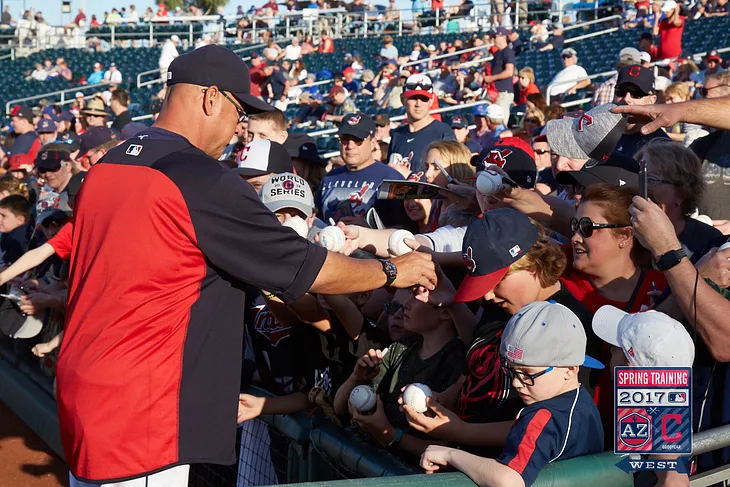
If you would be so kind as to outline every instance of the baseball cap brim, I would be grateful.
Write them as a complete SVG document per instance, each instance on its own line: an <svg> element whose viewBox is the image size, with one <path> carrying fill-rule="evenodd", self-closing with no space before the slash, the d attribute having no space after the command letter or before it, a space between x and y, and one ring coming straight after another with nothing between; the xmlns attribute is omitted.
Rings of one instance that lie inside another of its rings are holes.
<svg viewBox="0 0 730 487"><path fill-rule="evenodd" d="M604 364L596 359L591 357L587 355L585 355L585 359L583 364L581 366L593 369L603 369L605 368Z"/></svg>
<svg viewBox="0 0 730 487"><path fill-rule="evenodd" d="M248 93L243 93L231 92L235 99L241 103L248 113L258 113L274 111L275 107L256 97Z"/></svg>
<svg viewBox="0 0 730 487"><path fill-rule="evenodd" d="M305 204L301 201L289 200L279 200L277 201L264 204L271 212L275 212L285 208L293 208L299 210L307 216L311 216L314 208Z"/></svg>
<svg viewBox="0 0 730 487"><path fill-rule="evenodd" d="M244 167L239 167L231 169L232 171L242 176L250 177L261 176L268 174L275 174L269 171L259 169Z"/></svg>
<svg viewBox="0 0 730 487"><path fill-rule="evenodd" d="M609 344L619 347L618 332L619 322L629 314L613 306L608 305L604 305L595 313L592 322L592 326L593 330L598 337Z"/></svg>
<svg viewBox="0 0 730 487"><path fill-rule="evenodd" d="M362 128L359 129L355 126L344 123L340 125L337 134L340 135L350 135L357 138L361 140L365 140L371 134L366 134Z"/></svg>
<svg viewBox="0 0 730 487"><path fill-rule="evenodd" d="M573 137L573 126L574 120L570 118L565 119L552 120L547 123L546 128L546 132L547 140L550 146L551 151L561 156L573 159L590 159L590 156L583 151Z"/></svg>
<svg viewBox="0 0 730 487"><path fill-rule="evenodd" d="M505 276L509 270L509 266L485 275L479 276L475 276L467 275L462 282L457 291L454 298L454 302L470 302L481 298L489 292L493 290Z"/></svg>
<svg viewBox="0 0 730 487"><path fill-rule="evenodd" d="M413 98L411 97L421 96L429 98L433 96L433 92L425 90L410 90L404 92L403 95L406 98Z"/></svg>
<svg viewBox="0 0 730 487"><path fill-rule="evenodd" d="M577 184L587 188L592 185L607 182L586 171L561 171L556 176L556 183L563 185L575 185Z"/></svg>

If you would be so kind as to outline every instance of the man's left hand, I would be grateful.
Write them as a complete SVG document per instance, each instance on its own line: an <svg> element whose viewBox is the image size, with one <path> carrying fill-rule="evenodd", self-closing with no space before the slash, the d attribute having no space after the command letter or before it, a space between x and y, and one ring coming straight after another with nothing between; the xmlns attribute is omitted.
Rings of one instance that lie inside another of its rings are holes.
<svg viewBox="0 0 730 487"><path fill-rule="evenodd" d="M634 234L642 245L651 252L655 259L670 251L680 249L681 245L678 240L675 231L674 226L664 212L654 203L639 196L634 196L632 205L628 208L631 215L631 221Z"/></svg>

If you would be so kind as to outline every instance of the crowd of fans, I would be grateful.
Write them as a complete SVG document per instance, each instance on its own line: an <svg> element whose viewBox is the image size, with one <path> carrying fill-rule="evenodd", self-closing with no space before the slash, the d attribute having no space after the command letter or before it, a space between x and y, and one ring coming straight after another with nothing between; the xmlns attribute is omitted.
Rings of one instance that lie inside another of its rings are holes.
<svg viewBox="0 0 730 487"><path fill-rule="evenodd" d="M411 53L400 53L388 34L376 60L347 54L342 64L319 74L307 72L306 57L310 52L334 52L334 41L323 31L319 44L295 38L282 49L273 40L250 60L250 91L279 109L242 117L220 159L256 189L263 203L284 224L313 242L324 243L319 233L334 221L346 239L340 252L366 258L387 258L394 252L389 239L398 228L413 233L405 242L409 250L429 253L439 266L437 288L394 291L391 287L347 295L305 295L292 303L264 289L247 289L243 383L265 386L275 397L239 396L238 420L245 423L263 414L284 414L316 408L373 444L431 472L450 465L464 471L479 484L530 485L548 463L613 448L612 366L694 366L694 430L727 425L730 408L726 398L727 344L726 316L730 250L717 251L730 234L729 133L706 122L671 119L667 128L647 132L644 118L616 113L617 104L652 109L700 98L721 103L730 96L730 79L717 52L709 52L699 65L681 49L681 36L687 16L723 15L724 4L699 3L690 9L669 1L637 4L628 16L637 29L637 42L616 54L617 75L594 87L580 64L580 48L563 48L562 24L528 42L506 27L439 46L414 42ZM0 302L0 331L21 352L47 358L62 344L62 334L42 331L63 318L68 262L58 233L73 216L74 204L87 172L112 148L146 129L130 120L128 93L113 85L109 91L86 99L80 92L71 108L14 106L2 151L3 176L0 180L0 247L6 267L0 274L0 282L19 299ZM541 91L532 68L515 68L515 54L526 48L560 51L564 68ZM323 160L315 140L293 128L334 127L339 138L339 156ZM425 183L436 190L412 199L391 198L381 187L407 181ZM424 414L403 403L402 388L412 383L426 384L432 391ZM378 395L374 411L360 411L348 401L353 388L369 384ZM35 80L72 75L64 60L47 60L28 76ZM471 112L444 119L430 109L479 100ZM87 83L122 80L113 62L106 72L98 62ZM159 64L164 74L176 57L179 40L174 36L164 45ZM698 457L701 471L728 463L728 451ZM567 113L559 104L592 94L591 110ZM504 182L495 192L485 192L474 183L486 171ZM688 485L687 474L661 472L656 485ZM331 77L335 80L327 95L301 84ZM648 200L638 194L640 165L648 172ZM109 13L106 23L128 20L133 8ZM357 111L356 102L365 100L376 106L374 117ZM384 109L405 108L404 123L393 122ZM240 450L255 448L260 438L243 433ZM298 106L293 118L284 114L289 103ZM462 48L483 46L483 50L459 53ZM241 469L241 486L251 473Z"/></svg>

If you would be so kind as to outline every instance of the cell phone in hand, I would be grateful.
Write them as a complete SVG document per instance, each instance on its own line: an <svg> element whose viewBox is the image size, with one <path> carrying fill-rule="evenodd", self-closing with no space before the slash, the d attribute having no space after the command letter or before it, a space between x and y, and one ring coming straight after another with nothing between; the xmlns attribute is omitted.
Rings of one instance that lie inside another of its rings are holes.
<svg viewBox="0 0 730 487"><path fill-rule="evenodd" d="M18 295L14 294L0 294L0 297L7 299L17 306L20 306L22 297Z"/></svg>
<svg viewBox="0 0 730 487"><path fill-rule="evenodd" d="M645 161L640 162L639 181L639 192L641 197L648 200L648 184L647 165Z"/></svg>

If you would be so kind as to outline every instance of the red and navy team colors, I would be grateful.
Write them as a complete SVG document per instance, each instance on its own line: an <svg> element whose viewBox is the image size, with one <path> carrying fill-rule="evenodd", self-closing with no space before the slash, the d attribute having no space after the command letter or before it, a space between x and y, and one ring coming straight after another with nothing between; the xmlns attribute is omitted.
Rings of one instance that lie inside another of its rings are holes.
<svg viewBox="0 0 730 487"><path fill-rule="evenodd" d="M504 448L497 461L511 468L522 476L526 487L532 485L543 468L554 461L562 460L603 451L603 430L598 410L589 395L582 387L547 400L534 403L522 409L510 431Z"/></svg>
<svg viewBox="0 0 730 487"><path fill-rule="evenodd" d="M58 405L64 454L73 474L82 481L116 482L153 473L182 463L234 463L237 403L241 370L244 305L243 282L273 293L290 302L309 290L326 258L326 251L307 242L285 227L261 204L253 188L224 165L204 154L179 135L154 127L114 148L88 172L76 202L70 256L71 266L65 332L58 363Z"/></svg>

